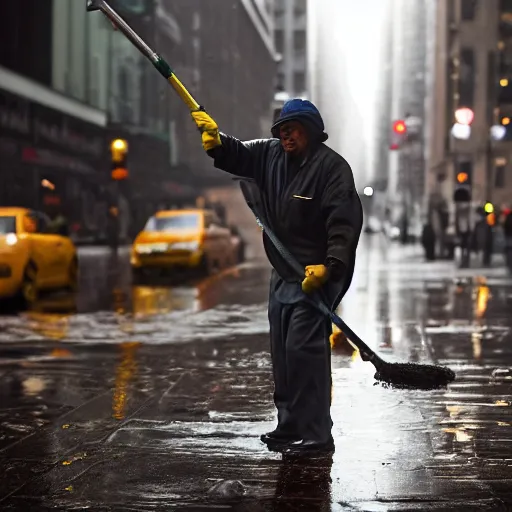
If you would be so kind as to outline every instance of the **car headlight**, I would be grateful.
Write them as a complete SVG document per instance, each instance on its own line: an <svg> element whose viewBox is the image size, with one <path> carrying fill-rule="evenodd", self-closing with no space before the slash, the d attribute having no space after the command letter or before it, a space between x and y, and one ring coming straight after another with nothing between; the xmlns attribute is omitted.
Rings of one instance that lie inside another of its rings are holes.
<svg viewBox="0 0 512 512"><path fill-rule="evenodd" d="M13 246L18 242L18 238L15 233L8 233L6 236L5 240L7 245L9 246Z"/></svg>
<svg viewBox="0 0 512 512"><path fill-rule="evenodd" d="M140 245L136 245L135 250L136 253L143 254L151 252L147 246L148 245L143 245L139 244Z"/></svg>
<svg viewBox="0 0 512 512"><path fill-rule="evenodd" d="M177 242L173 244L170 244L170 249L181 250L196 251L199 247L199 242L195 241L191 241L193 242Z"/></svg>

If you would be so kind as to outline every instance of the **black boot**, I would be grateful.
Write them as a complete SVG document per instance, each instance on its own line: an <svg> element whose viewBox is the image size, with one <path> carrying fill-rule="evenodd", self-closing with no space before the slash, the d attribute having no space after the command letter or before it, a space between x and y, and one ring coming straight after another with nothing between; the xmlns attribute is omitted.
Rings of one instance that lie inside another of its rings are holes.
<svg viewBox="0 0 512 512"><path fill-rule="evenodd" d="M275 430L267 433L260 436L260 440L265 443L270 451L276 451L280 452L290 443L299 441L299 437L288 432L284 432L277 428Z"/></svg>
<svg viewBox="0 0 512 512"><path fill-rule="evenodd" d="M306 440L302 440L288 443L282 451L283 455L298 456L317 456L331 454L335 453L335 447L333 438L332 437L326 442L322 442Z"/></svg>

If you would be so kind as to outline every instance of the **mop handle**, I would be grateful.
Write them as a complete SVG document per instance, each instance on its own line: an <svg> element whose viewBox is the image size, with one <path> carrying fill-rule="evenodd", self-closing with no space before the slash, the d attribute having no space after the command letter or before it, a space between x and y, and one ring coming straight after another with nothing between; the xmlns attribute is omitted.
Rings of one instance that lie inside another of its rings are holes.
<svg viewBox="0 0 512 512"><path fill-rule="evenodd" d="M334 312L328 307L323 296L322 292L319 292L317 298L307 297L309 302L319 309L320 312L329 317L334 324L346 335L359 350L364 359L371 362L380 359L374 351L370 349L352 329ZM258 224L265 232L277 250L298 276L304 276L304 269L296 259L284 245L280 241L276 236L257 216L253 209ZM248 205L252 208L252 205Z"/></svg>
<svg viewBox="0 0 512 512"><path fill-rule="evenodd" d="M87 4L87 11L100 10L126 37L153 65L159 72L171 85L183 101L189 108L192 111L204 110L188 91L175 74L173 70L170 66L162 57L149 47L146 43L127 23L105 0L89 0Z"/></svg>

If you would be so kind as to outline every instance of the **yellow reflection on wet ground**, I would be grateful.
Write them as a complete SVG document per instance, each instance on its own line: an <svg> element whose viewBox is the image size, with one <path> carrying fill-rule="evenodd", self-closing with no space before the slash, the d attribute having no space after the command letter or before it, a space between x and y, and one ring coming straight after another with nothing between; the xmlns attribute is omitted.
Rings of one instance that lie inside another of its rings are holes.
<svg viewBox="0 0 512 512"><path fill-rule="evenodd" d="M34 332L50 339L60 341L68 336L70 319L76 311L76 298L74 294L65 294L46 297L38 301L28 310L22 315L27 321L26 326ZM57 350L51 353L53 357L67 357L70 355L69 351L61 351Z"/></svg>
<svg viewBox="0 0 512 512"><path fill-rule="evenodd" d="M473 436L468 433L465 428L461 427L457 427L459 428L443 428L442 431L446 433L450 433L455 435L455 439L456 441L461 443L470 442L473 438Z"/></svg>
<svg viewBox="0 0 512 512"><path fill-rule="evenodd" d="M132 305L134 317L138 319L169 313L173 311L184 310L188 310L197 311L200 307L200 302L198 299L198 292L196 288L175 288L163 287L135 286L132 290Z"/></svg>
<svg viewBox="0 0 512 512"><path fill-rule="evenodd" d="M119 287L115 287L112 291L113 302L113 306L114 310L117 314L122 315L126 314L128 307L129 297L126 291Z"/></svg>
<svg viewBox="0 0 512 512"><path fill-rule="evenodd" d="M475 317L478 319L482 319L487 311L488 303L491 296L489 287L487 286L484 278L481 278L478 280L479 284L476 290L475 305Z"/></svg>
<svg viewBox="0 0 512 512"><path fill-rule="evenodd" d="M207 277L199 281L181 286L144 286L140 285L132 287L132 306L134 318L139 319L147 318L158 315L167 314L174 311L180 311L184 310L197 312L209 309L215 306L218 302L218 294L214 293L210 293L214 285L227 277L240 278L240 269L237 267L232 267Z"/></svg>
<svg viewBox="0 0 512 512"><path fill-rule="evenodd" d="M482 334L479 332L473 332L471 335L471 339L473 347L473 357L477 360L481 359L482 353L482 347L481 343L482 339Z"/></svg>
<svg viewBox="0 0 512 512"><path fill-rule="evenodd" d="M27 312L26 316L28 320L28 325L31 330L47 338L55 340L61 340L66 337L69 329L69 324L70 314L53 314L37 312Z"/></svg>
<svg viewBox="0 0 512 512"><path fill-rule="evenodd" d="M457 417L460 413L462 411L462 407L457 405L449 405L445 407L449 413L449 416L452 418Z"/></svg>
<svg viewBox="0 0 512 512"><path fill-rule="evenodd" d="M141 345L139 342L125 342L120 345L121 355L121 361L116 372L115 384L112 403L112 414L114 418L120 420L124 419L126 407L128 399L129 385L136 373L137 369L136 353Z"/></svg>
<svg viewBox="0 0 512 512"><path fill-rule="evenodd" d="M46 389L47 384L48 380L40 377L32 376L24 380L22 386L23 384L23 391L26 396L37 396Z"/></svg>

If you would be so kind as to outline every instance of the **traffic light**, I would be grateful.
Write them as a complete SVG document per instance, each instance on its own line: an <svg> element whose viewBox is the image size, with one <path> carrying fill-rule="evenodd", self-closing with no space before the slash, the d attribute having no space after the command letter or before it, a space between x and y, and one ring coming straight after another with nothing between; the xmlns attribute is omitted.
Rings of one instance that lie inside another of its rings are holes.
<svg viewBox="0 0 512 512"><path fill-rule="evenodd" d="M112 179L117 181L126 179L128 177L127 162L128 144L126 140L122 139L114 139L111 144L111 150L112 160L111 175Z"/></svg>
<svg viewBox="0 0 512 512"><path fill-rule="evenodd" d="M407 138L407 128L406 124L404 120L395 120L392 125L392 129L390 146L390 150L398 150L403 144Z"/></svg>
<svg viewBox="0 0 512 512"><path fill-rule="evenodd" d="M494 205L490 202L489 201L485 203L484 207L484 211L486 216L486 220L488 224L488 225L492 226L495 225L496 219L495 210Z"/></svg>
<svg viewBox="0 0 512 512"><path fill-rule="evenodd" d="M456 180L453 199L455 203L470 202L471 200L471 192L472 178L471 174L472 170L472 162L465 162L460 164L456 170Z"/></svg>
<svg viewBox="0 0 512 512"><path fill-rule="evenodd" d="M401 120L398 120L393 123L393 131L398 134L402 134L406 133L406 128L405 121Z"/></svg>
<svg viewBox="0 0 512 512"><path fill-rule="evenodd" d="M486 221L489 226L494 226L496 223L496 217L494 205L490 202L486 202L484 206L484 210L486 217Z"/></svg>

